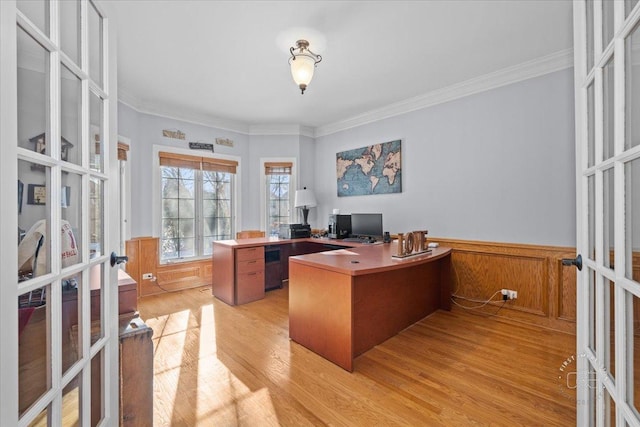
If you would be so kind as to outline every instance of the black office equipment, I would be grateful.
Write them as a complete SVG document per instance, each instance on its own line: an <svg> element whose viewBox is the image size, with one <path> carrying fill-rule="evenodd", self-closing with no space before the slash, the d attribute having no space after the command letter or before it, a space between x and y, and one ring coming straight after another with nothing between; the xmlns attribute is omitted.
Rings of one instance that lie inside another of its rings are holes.
<svg viewBox="0 0 640 427"><path fill-rule="evenodd" d="M381 213L351 213L351 236L371 240L378 240L382 238L383 234L383 219Z"/></svg>
<svg viewBox="0 0 640 427"><path fill-rule="evenodd" d="M281 224L279 228L279 238L286 239L307 238L311 237L311 228L309 224Z"/></svg>
<svg viewBox="0 0 640 427"><path fill-rule="evenodd" d="M342 239L347 237L351 234L352 230L351 223L351 215L329 214L328 237L332 239Z"/></svg>

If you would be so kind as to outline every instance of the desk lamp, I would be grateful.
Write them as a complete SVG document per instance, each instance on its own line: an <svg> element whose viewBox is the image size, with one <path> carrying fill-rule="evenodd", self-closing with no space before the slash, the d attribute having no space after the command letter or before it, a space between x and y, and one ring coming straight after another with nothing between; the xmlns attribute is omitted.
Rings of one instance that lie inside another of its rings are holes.
<svg viewBox="0 0 640 427"><path fill-rule="evenodd" d="M302 208L303 216L303 224L308 226L308 218L309 208L317 206L316 198L313 192L305 187L301 190L296 190L295 197L295 202L294 204L296 208Z"/></svg>

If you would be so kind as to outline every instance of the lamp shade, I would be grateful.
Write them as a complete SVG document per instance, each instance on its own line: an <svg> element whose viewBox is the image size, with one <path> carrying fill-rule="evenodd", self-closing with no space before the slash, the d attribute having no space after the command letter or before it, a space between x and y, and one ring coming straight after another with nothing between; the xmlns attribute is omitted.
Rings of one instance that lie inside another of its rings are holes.
<svg viewBox="0 0 640 427"><path fill-rule="evenodd" d="M309 190L305 188L301 190L296 190L294 204L296 208L303 207L313 207L317 206L317 202L313 191Z"/></svg>
<svg viewBox="0 0 640 427"><path fill-rule="evenodd" d="M295 59L290 60L291 72L292 76L297 85L301 87L303 86L306 87L311 81L313 77L316 62L314 58L305 54L300 54L295 56Z"/></svg>

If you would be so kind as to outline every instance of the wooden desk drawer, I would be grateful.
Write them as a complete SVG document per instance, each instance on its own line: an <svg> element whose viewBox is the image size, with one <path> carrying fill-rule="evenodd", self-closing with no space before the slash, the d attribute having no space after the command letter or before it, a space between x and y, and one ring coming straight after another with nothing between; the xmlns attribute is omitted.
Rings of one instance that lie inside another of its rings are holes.
<svg viewBox="0 0 640 427"><path fill-rule="evenodd" d="M260 271L264 271L265 262L264 258L259 258L261 259L256 259L240 261L237 261L236 266L236 274L240 275L240 274L253 272Z"/></svg>
<svg viewBox="0 0 640 427"><path fill-rule="evenodd" d="M236 261L240 261L260 259L264 259L264 246L256 246L258 247L253 247L238 249L236 251Z"/></svg>
<svg viewBox="0 0 640 427"><path fill-rule="evenodd" d="M237 293L236 304L242 304L261 299L265 297L264 274L264 270L259 271L237 274Z"/></svg>

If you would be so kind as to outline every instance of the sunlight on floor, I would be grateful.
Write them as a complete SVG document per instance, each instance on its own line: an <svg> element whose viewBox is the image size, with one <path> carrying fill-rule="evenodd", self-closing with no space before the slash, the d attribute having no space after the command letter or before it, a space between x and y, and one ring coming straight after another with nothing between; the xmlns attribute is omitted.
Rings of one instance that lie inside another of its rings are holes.
<svg viewBox="0 0 640 427"><path fill-rule="evenodd" d="M179 425L226 426L278 426L279 422L268 389L264 388L253 391L239 379L217 358L216 329L213 304L206 304L197 311L183 310L145 320L154 331L154 425L159 426Z"/></svg>
<svg viewBox="0 0 640 427"><path fill-rule="evenodd" d="M163 402L154 402L154 404L161 403L164 410L162 415L168 415L168 420L172 419L174 405L177 393L177 388L171 388L163 385L175 382L175 377L180 374L185 337L185 332L188 328L190 313L189 309L180 312L174 313L154 319L150 319L147 323L154 331L154 395L163 395ZM162 369L157 369L158 366L162 366Z"/></svg>

